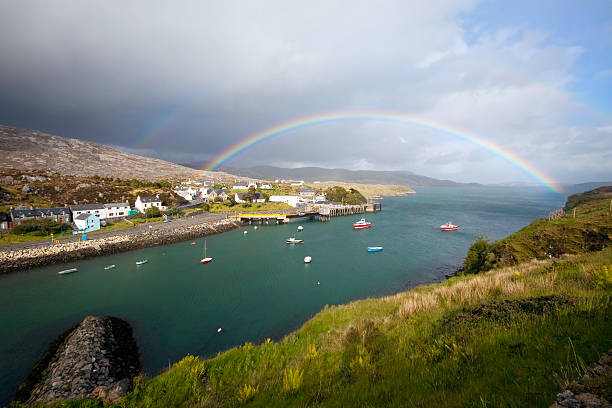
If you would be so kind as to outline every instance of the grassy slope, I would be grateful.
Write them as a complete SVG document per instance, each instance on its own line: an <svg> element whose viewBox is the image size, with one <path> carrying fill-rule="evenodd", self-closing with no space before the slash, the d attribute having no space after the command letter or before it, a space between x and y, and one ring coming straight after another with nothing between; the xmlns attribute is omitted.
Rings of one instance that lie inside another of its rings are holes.
<svg viewBox="0 0 612 408"><path fill-rule="evenodd" d="M583 373L587 364L612 347L612 247L599 252L528 262L475 275L452 278L442 283L420 287L389 297L357 301L346 305L327 307L302 327L278 343L268 342L257 346L247 343L206 360L188 356L164 373L151 379L137 378L135 389L117 406L134 407L311 406L435 406L454 407L549 406L557 392ZM74 402L55 406L98 406L96 401Z"/></svg>

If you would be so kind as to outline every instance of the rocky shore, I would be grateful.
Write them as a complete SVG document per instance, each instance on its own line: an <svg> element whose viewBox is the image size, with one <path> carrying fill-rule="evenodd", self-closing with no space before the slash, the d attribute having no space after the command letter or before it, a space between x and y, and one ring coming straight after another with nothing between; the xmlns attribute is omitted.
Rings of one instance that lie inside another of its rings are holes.
<svg viewBox="0 0 612 408"><path fill-rule="evenodd" d="M97 398L104 401L115 402L125 395L132 385L132 380L140 371L138 348L132 334L132 329L128 323L118 318L105 316L101 317L88 316L79 325L58 337L49 347L18 391L15 401L28 403L49 402L79 398Z"/></svg>
<svg viewBox="0 0 612 408"><path fill-rule="evenodd" d="M124 230L112 236L84 241L72 242L24 248L14 250L0 251L0 273L5 273L23 270L50 264L63 263L81 259L155 246L175 243L231 230L240 226L240 222L227 219L186 224L177 223L176 227L165 226L161 228L157 227L143 228L137 231L129 230Z"/></svg>

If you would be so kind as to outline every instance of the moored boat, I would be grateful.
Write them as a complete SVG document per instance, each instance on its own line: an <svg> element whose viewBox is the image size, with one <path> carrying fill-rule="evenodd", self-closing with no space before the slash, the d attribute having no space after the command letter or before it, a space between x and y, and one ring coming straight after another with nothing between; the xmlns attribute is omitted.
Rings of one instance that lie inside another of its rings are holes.
<svg viewBox="0 0 612 408"><path fill-rule="evenodd" d="M311 263L312 257L310 256L306 256L304 259L304 263Z"/></svg>
<svg viewBox="0 0 612 408"><path fill-rule="evenodd" d="M114 264L106 266L105 265L104 270L109 270L114 268L117 266Z"/></svg>
<svg viewBox="0 0 612 408"><path fill-rule="evenodd" d="M367 247L367 251L370 252L379 252L383 250L383 247Z"/></svg>
<svg viewBox="0 0 612 408"><path fill-rule="evenodd" d="M141 259L143 260L139 260L135 262L137 266L138 265L142 265L148 263L148 259Z"/></svg>
<svg viewBox="0 0 612 408"><path fill-rule="evenodd" d="M204 264L211 262L214 259L211 257L207 257L206 254L206 241L205 239L204 248L204 256L201 260L201 263Z"/></svg>
<svg viewBox="0 0 612 408"><path fill-rule="evenodd" d="M365 218L360 219L360 220L353 224L354 229L361 229L371 227L372 224L364 219Z"/></svg>
<svg viewBox="0 0 612 408"><path fill-rule="evenodd" d="M296 239L295 237L291 237L286 240L287 245L288 244L300 244L304 242L304 241L300 239Z"/></svg>
<svg viewBox="0 0 612 408"><path fill-rule="evenodd" d="M59 275L69 274L70 273L76 272L79 270L76 268L70 268L72 269L63 270L58 272Z"/></svg>
<svg viewBox="0 0 612 408"><path fill-rule="evenodd" d="M450 222L447 222L447 223L440 226L440 229L444 231L458 230L458 225L455 225Z"/></svg>
<svg viewBox="0 0 612 408"><path fill-rule="evenodd" d="M303 231L303 225L302 227L301 225L297 227L297 231Z"/></svg>

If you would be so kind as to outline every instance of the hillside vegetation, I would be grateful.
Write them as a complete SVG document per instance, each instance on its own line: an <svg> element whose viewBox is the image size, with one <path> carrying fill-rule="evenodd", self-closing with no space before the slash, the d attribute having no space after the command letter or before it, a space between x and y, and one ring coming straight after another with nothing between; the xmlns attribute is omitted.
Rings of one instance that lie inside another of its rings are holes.
<svg viewBox="0 0 612 408"><path fill-rule="evenodd" d="M588 365L612 347L612 248L606 247L602 251L535 260L480 273L454 277L441 283L424 286L392 296L357 301L344 305L326 307L298 330L277 343L267 340L257 345L248 342L209 359L189 355L155 378L137 378L134 389L116 407L295 407L316 406L325 407L382 406L405 407L548 407L555 399L555 395L585 373ZM60 406L103 406L98 401L72 401ZM600 388L609 394L612 384L602 383ZM584 202L585 210L594 205L596 200Z"/></svg>

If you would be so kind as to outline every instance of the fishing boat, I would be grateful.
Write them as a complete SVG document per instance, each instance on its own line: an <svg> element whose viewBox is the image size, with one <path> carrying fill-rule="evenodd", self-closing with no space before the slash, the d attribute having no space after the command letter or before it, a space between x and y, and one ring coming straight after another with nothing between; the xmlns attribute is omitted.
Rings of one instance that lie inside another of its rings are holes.
<svg viewBox="0 0 612 408"><path fill-rule="evenodd" d="M303 231L304 227L303 229L303 225L302 227L301 225L297 227L297 231Z"/></svg>
<svg viewBox="0 0 612 408"><path fill-rule="evenodd" d="M363 218L357 222L353 224L354 229L361 229L371 227L372 223L368 222Z"/></svg>
<svg viewBox="0 0 612 408"><path fill-rule="evenodd" d="M76 268L70 268L72 269L63 270L58 272L59 275L69 274L70 273L76 272L79 270Z"/></svg>
<svg viewBox="0 0 612 408"><path fill-rule="evenodd" d="M302 244L304 241L300 239L296 239L295 237L291 237L286 240L287 245L288 244Z"/></svg>
<svg viewBox="0 0 612 408"><path fill-rule="evenodd" d="M455 225L450 222L447 222L447 223L440 226L440 230L447 231L457 230L458 229L458 225Z"/></svg>
<svg viewBox="0 0 612 408"><path fill-rule="evenodd" d="M311 263L312 257L310 256L306 256L304 259L304 263Z"/></svg>
<svg viewBox="0 0 612 408"><path fill-rule="evenodd" d="M367 251L370 252L379 252L383 250L383 247L367 247Z"/></svg>
<svg viewBox="0 0 612 408"><path fill-rule="evenodd" d="M104 270L109 270L114 268L117 266L114 264L106 266L105 265Z"/></svg>
<svg viewBox="0 0 612 408"><path fill-rule="evenodd" d="M135 262L137 266L138 265L142 265L148 263L148 259L141 259L143 260L139 260Z"/></svg>
<svg viewBox="0 0 612 408"><path fill-rule="evenodd" d="M205 239L204 248L204 258L201 259L201 263L204 264L211 262L214 259L211 257L207 257L206 254L206 241Z"/></svg>

